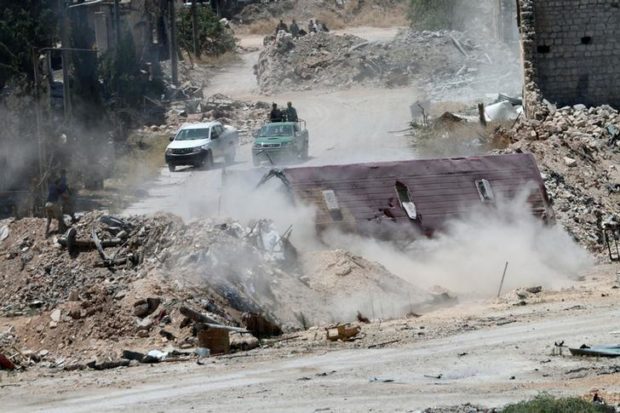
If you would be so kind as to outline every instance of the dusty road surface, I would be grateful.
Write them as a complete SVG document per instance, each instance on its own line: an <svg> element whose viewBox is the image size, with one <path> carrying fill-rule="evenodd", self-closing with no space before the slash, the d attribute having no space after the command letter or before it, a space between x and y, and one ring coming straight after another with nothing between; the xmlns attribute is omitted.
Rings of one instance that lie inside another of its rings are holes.
<svg viewBox="0 0 620 413"><path fill-rule="evenodd" d="M554 342L564 341L570 346L614 341L612 330L617 330L620 310L617 304L620 294L614 289L615 273L620 267L607 265L598 268L583 281L563 292L545 292L528 300L531 304L517 306L510 294L502 299L460 304L456 307L437 311L421 317L364 326L365 339L351 344L325 342L322 331L312 330L294 336L282 345L229 356L210 358L202 366L195 363L167 364L99 372L57 372L36 377L26 374L17 379L10 377L0 382L0 404L6 412L60 412L65 413L118 411L149 412L319 412L407 412L434 406L453 406L469 402L489 407L499 406L547 391L556 395L585 395L594 389L607 394L620 392L617 363L612 359L573 358L565 347L561 355L554 351ZM601 299L602 290L607 298Z"/></svg>
<svg viewBox="0 0 620 413"><path fill-rule="evenodd" d="M223 70L210 80L205 96L221 93L235 99L274 102L284 106L288 100L293 102L301 118L306 120L310 135L310 159L306 165L328 164L412 158L413 154L402 136L393 132L406 129L410 120L409 106L415 99L415 90L411 88L383 89L359 88L346 91L313 91L293 92L267 96L259 94L252 68L258 59L259 51L242 54L241 61ZM221 185L221 163L214 170L202 171L189 168L173 173L163 168L160 176L150 190L149 197L127 208L126 214L146 214L161 211L174 213L186 218L209 215L216 209L219 189ZM396 29L356 28L352 33L374 41L386 41L396 35ZM236 162L231 168L245 170L254 168L251 161L251 145L243 145L238 150ZM255 36L243 37L241 44L247 47L262 47L262 39Z"/></svg>

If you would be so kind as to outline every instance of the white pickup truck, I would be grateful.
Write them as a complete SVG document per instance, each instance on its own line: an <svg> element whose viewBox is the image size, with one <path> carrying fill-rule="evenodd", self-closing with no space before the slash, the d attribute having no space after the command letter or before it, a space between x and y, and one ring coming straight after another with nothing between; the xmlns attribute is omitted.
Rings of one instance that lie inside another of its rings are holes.
<svg viewBox="0 0 620 413"><path fill-rule="evenodd" d="M208 169L212 167L214 163L214 159L222 157L228 163L234 162L239 141L238 131L233 127L216 121L206 123L184 124L172 138L165 152L165 160L171 172L174 172L177 166L190 165L198 168L203 167Z"/></svg>

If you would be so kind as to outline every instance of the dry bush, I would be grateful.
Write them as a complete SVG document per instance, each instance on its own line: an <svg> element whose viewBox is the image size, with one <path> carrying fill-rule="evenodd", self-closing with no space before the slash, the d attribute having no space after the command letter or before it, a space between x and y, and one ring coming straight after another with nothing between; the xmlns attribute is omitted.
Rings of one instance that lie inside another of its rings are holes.
<svg viewBox="0 0 620 413"><path fill-rule="evenodd" d="M242 25L238 26L240 30L237 30L241 33L253 34L258 35L266 35L275 33L275 29L280 21L275 18L271 18L266 20L259 20L251 23L247 25Z"/></svg>

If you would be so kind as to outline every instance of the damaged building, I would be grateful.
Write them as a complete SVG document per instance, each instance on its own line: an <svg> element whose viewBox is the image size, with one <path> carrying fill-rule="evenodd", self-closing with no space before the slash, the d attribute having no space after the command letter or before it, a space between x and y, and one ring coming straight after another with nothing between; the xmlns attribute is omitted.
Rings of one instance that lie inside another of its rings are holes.
<svg viewBox="0 0 620 413"><path fill-rule="evenodd" d="M462 214L485 205L491 207L502 200L512 199L524 191L529 191L528 201L532 214L547 222L554 222L554 215L536 162L532 154L510 154L461 158L437 159L278 169L273 169L264 176L259 185L276 178L281 180L294 203L315 206L317 229L322 230L332 227L382 238L414 238L420 235L430 236L443 229L448 221Z"/></svg>
<svg viewBox="0 0 620 413"><path fill-rule="evenodd" d="M519 24L522 38L525 76L525 101L526 113L531 117L538 117L543 99L559 107L578 104L589 106L608 105L620 107L620 11L620 0L519 0Z"/></svg>

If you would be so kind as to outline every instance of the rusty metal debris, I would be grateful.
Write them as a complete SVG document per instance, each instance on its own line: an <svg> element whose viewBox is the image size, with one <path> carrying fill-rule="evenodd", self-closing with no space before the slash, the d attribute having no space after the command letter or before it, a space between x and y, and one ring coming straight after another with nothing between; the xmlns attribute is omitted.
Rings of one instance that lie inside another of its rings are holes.
<svg viewBox="0 0 620 413"><path fill-rule="evenodd" d="M326 337L328 341L352 341L357 339L359 334L361 331L361 327L356 325L346 324L338 324L337 326L331 327L326 328Z"/></svg>

